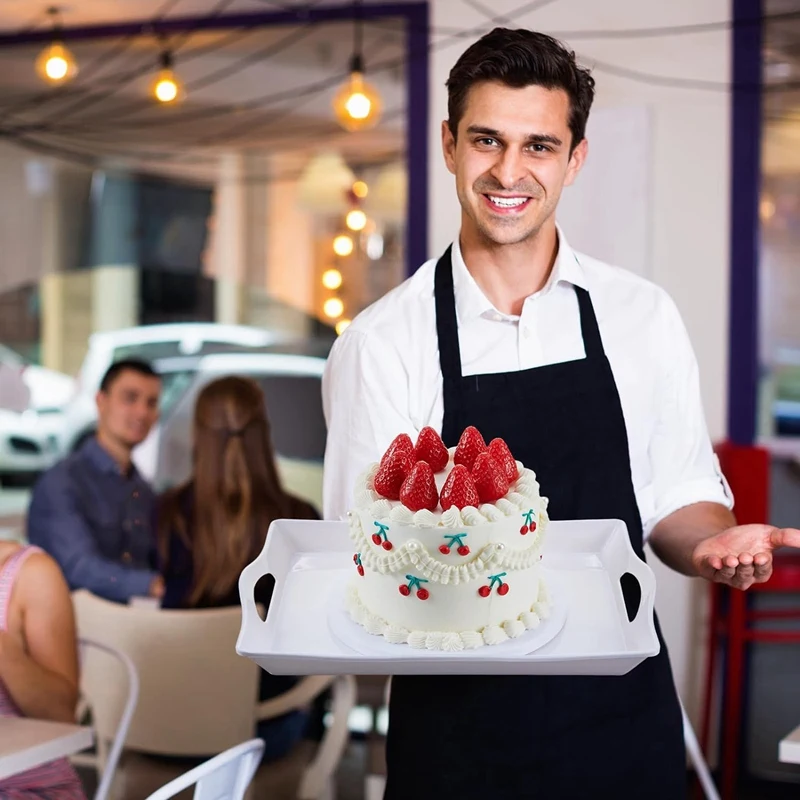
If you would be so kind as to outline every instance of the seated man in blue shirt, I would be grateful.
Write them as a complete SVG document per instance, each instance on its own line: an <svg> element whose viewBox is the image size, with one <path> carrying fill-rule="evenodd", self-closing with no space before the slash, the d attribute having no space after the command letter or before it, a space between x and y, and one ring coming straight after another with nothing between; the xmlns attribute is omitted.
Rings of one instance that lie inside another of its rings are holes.
<svg viewBox="0 0 800 800"><path fill-rule="evenodd" d="M27 519L27 541L42 548L58 562L72 590L83 588L109 600L124 602L135 596L162 597L164 589L163 579L153 569L156 559L155 536L153 529L155 495L131 462L131 451L146 438L158 416L160 380L149 364L135 359L114 362L105 374L96 397L98 416L97 434L76 451L42 475L34 489Z"/></svg>

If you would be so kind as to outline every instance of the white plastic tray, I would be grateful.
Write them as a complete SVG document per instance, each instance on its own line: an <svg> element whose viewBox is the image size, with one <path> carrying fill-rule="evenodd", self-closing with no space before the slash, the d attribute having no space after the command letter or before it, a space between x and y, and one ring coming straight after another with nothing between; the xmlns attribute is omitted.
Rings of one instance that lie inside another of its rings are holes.
<svg viewBox="0 0 800 800"><path fill-rule="evenodd" d="M653 622L656 583L652 570L633 553L625 524L618 520L549 522L543 550L546 579L556 603L567 605L552 614L564 620L562 629L547 643L524 655L502 644L459 653L419 653L405 645L392 645L392 654L378 655L370 648L361 653L343 643L332 631L331 621L338 610L331 605L343 601L342 583L352 574L352 547L346 522L278 520L271 525L262 554L242 572L239 583L243 614L236 650L273 674L309 675L314 674L509 674L618 675L627 673L644 659L657 654L660 648ZM256 607L253 591L258 580L269 573L275 577L275 588L265 622L261 620ZM637 614L629 622L619 580L626 573L633 575L642 590Z"/></svg>

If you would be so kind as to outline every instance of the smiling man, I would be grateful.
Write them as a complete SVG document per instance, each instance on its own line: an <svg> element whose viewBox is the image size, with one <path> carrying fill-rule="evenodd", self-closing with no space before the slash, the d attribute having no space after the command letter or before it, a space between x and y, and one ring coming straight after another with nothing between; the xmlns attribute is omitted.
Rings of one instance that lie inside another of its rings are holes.
<svg viewBox="0 0 800 800"><path fill-rule="evenodd" d="M110 600L125 602L135 596L163 596L164 582L154 569L156 551L153 528L154 494L130 460L133 449L145 440L158 417L160 378L146 362L131 359L113 363L103 378L96 399L98 414L98 432L78 450L43 475L34 489L27 520L28 540L46 551L58 562L72 590L83 588Z"/></svg>
<svg viewBox="0 0 800 800"><path fill-rule="evenodd" d="M329 429L324 475L326 518L339 519L350 507L356 476L381 455L395 436L433 426L451 448L468 425L475 425L487 440L502 436L518 459L537 474L551 519L624 519L634 551L643 559L646 538L660 558L675 570L744 588L770 577L773 549L785 544L800 547L800 531L759 525L736 526L726 485L718 470L704 420L695 355L675 305L662 289L632 274L572 250L554 217L562 190L576 179L588 153L585 128L594 94L594 79L559 42L535 31L496 29L468 48L449 74L449 117L442 125L443 158L454 177L462 211L460 235L441 257L422 265L414 276L358 316L333 347L322 387ZM393 678L387 751L388 777L386 798L544 800L599 798L674 800L685 796L686 776L681 714L664 641L660 653L621 677L503 676L400 676Z"/></svg>

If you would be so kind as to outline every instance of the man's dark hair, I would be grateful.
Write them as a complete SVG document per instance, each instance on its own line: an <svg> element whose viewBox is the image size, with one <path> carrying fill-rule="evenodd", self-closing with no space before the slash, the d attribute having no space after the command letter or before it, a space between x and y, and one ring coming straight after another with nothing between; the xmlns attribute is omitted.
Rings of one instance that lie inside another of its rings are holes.
<svg viewBox="0 0 800 800"><path fill-rule="evenodd" d="M453 136L457 137L457 129L463 115L469 90L478 82L497 81L515 89L535 85L548 89L560 89L566 92L570 100L569 128L572 134L571 150L584 138L586 124L594 97L594 80L589 71L576 63L575 54L555 39L543 33L522 29L495 28L469 47L458 60L450 72L446 85L448 90L448 124Z"/></svg>
<svg viewBox="0 0 800 800"><path fill-rule="evenodd" d="M100 384L100 391L104 392L108 392L115 381L124 371L130 371L148 377L161 378L149 363L141 359L133 358L126 359L122 359L111 364L105 373Z"/></svg>

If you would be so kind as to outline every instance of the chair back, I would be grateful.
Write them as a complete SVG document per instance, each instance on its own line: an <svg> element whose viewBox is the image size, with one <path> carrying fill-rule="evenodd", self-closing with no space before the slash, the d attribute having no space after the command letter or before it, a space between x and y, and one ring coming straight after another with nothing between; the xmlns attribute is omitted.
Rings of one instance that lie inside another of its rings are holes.
<svg viewBox="0 0 800 800"><path fill-rule="evenodd" d="M147 800L168 800L195 784L194 800L242 800L258 767L265 743L260 739L252 739L232 748L205 762L170 782L148 797Z"/></svg>
<svg viewBox="0 0 800 800"><path fill-rule="evenodd" d="M73 594L73 598L79 635L112 647L128 655L135 666L140 682L139 701L128 731L126 748L148 753L179 756L203 756L221 752L253 736L260 670L255 663L236 654L235 645L241 625L241 613L238 607L202 610L163 610L112 603L81 589ZM82 669L82 681L92 701L97 729L100 735L107 735L120 717L124 703L122 669L107 654L89 652Z"/></svg>
<svg viewBox="0 0 800 800"><path fill-rule="evenodd" d="M80 638L79 645L82 668L81 689L82 699L94 709L97 717L103 724L101 728L95 727L96 749L97 754L94 763L98 773L98 784L93 800L105 800L108 796L136 707L139 693L139 679L134 664L126 654L110 646L85 638ZM98 684L84 681L84 666L94 658L112 659L118 666L117 673L124 673L125 681L115 681L116 694L97 692ZM113 709L102 707L107 698L112 699Z"/></svg>

